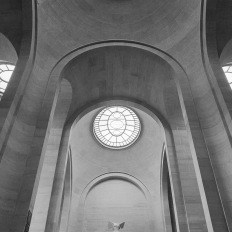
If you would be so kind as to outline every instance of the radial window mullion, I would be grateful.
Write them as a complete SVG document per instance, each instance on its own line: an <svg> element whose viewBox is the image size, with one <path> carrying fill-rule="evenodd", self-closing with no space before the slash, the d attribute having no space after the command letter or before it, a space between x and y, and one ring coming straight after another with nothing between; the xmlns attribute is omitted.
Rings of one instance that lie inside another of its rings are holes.
<svg viewBox="0 0 232 232"><path fill-rule="evenodd" d="M122 106L111 106L113 107L108 107L100 111L96 117L93 124L93 128L94 134L97 140L103 145L109 148L116 149L124 148L129 146L136 141L140 133L141 127L139 119L132 109Z"/></svg>
<svg viewBox="0 0 232 232"><path fill-rule="evenodd" d="M9 63L0 63L0 93L1 97L2 97L5 91L12 75L13 71L15 67L15 66Z"/></svg>
<svg viewBox="0 0 232 232"><path fill-rule="evenodd" d="M232 90L232 63L230 63L228 64L223 66L222 68L226 77L227 80Z"/></svg>

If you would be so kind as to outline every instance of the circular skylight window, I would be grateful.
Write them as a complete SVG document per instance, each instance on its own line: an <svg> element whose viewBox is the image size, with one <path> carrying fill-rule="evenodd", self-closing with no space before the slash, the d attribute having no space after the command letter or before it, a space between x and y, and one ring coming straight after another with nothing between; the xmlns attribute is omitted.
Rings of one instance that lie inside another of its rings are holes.
<svg viewBox="0 0 232 232"><path fill-rule="evenodd" d="M111 106L113 107L108 107L102 110L96 117L94 121L93 129L95 136L100 143L105 146L110 148L117 149L128 147L130 145L135 142L139 135L141 127L139 119L135 113L130 109L126 107L120 106Z"/></svg>

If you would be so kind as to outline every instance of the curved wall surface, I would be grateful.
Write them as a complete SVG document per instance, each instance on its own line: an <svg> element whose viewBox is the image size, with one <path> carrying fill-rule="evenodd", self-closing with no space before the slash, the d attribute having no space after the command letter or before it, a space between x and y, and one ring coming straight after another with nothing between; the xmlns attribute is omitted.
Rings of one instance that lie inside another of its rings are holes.
<svg viewBox="0 0 232 232"><path fill-rule="evenodd" d="M141 135L135 143L127 148L120 150L113 150L102 146L96 139L93 134L92 125L94 118L101 108L90 112L80 119L73 129L70 138L70 147L72 156L73 174L73 188L69 230L74 232L76 228L84 228L84 223L88 223L81 219L85 217L87 221L90 220L89 231L93 230L94 225L91 225L95 217L99 216L96 226L95 230L102 229L105 224L110 220L123 220L123 214L128 221L129 219L129 224L139 216L138 212L141 202L141 222L138 227L147 228L146 231L150 230L148 224L153 224L152 219L155 223L155 229L159 230L163 230L162 208L161 185L161 167L164 136L162 129L158 123L150 116L141 110L133 108L140 118L142 125ZM146 187L151 195L149 200L134 184L118 178L117 173L125 174L141 181ZM87 185L96 178L106 173L116 173L110 177L117 180L108 180L95 186L90 190L88 195L83 194ZM91 215L91 207L96 196L96 209L101 211L103 215ZM118 217L113 213L113 209L109 209L109 216L111 215L112 219L105 217L107 212L106 208L110 205L111 199L117 213ZM111 189L117 190L120 191L110 194ZM120 199L125 192L125 198ZM150 216L145 221L145 215ZM126 214L120 213L120 209L124 212ZM101 203L107 205L101 207ZM126 211L123 207L129 207ZM125 204L128 199L128 206ZM130 208L134 204L134 209ZM134 228L131 224L129 228ZM135 214L129 215L134 211ZM132 197L134 191L134 198Z"/></svg>
<svg viewBox="0 0 232 232"><path fill-rule="evenodd" d="M202 187L197 186L201 183L200 175L196 175L195 168L199 168L193 161L194 149L191 150L192 137L186 132L189 126L185 107L188 107L188 116L195 117L191 91L189 87L188 78L179 65L169 56L162 53L157 55L142 49L126 46L111 46L93 49L78 56L69 62L62 72L61 77L67 79L72 87L72 100L69 111L69 116L73 119L78 118L78 123L73 127L77 128L83 118L79 117L83 109L97 102L112 99L127 99L147 106L158 114L165 128L168 154L169 165L173 183L172 189L175 200L176 214L179 225L184 232L188 227L188 222L194 227L205 228L205 218L201 202L204 198ZM164 230L161 195L157 195L161 188L160 183L161 162L154 164L149 157L151 147L147 146L149 140L142 140L126 150L120 152L117 157L110 154L109 150L101 149L94 143L91 126L93 119L86 122L86 128L79 128L78 132L83 134L76 139L75 129L70 134L71 149L73 160L73 194L70 215L69 230L74 232L76 228L80 228L83 222L83 208L79 204L81 193L87 184L100 175L110 172L124 172L137 178L153 192L159 188L152 196L153 222L157 230ZM47 221L46 232L56 227L57 220L53 209L49 214L53 219ZM57 107L55 100L53 104L60 113L64 109L60 101ZM50 209L59 207L52 198ZM51 77L51 86L57 75L56 71ZM56 185L53 196L58 199L56 193L60 187ZM158 141L153 134L151 145ZM140 158L135 159L137 152L142 150ZM50 152L48 147L46 154L48 162ZM128 101L124 101L126 105L134 107ZM60 171L57 171L57 182L58 184ZM36 216L37 220L44 221L42 217ZM61 99L67 96L59 93L57 88L57 93L61 95ZM44 170L50 166L49 163L44 165ZM50 99L44 103L49 106ZM63 155L61 146L59 156ZM62 133L66 136L66 127ZM194 207L191 199L195 199ZM37 205L37 213L41 212ZM63 118L64 114L56 115ZM63 143L67 143L67 138L65 138ZM158 165L153 170L152 165ZM42 193L37 198L42 199ZM53 138L51 133L51 147ZM43 176L47 177L45 171ZM44 179L41 183L48 181ZM209 212L204 208L206 214ZM61 138L58 132L57 137ZM168 63L172 60L172 64Z"/></svg>
<svg viewBox="0 0 232 232"><path fill-rule="evenodd" d="M164 47L171 47L194 29L198 22L195 15L199 7L199 1L191 0L170 1L166 0L161 1L155 0L125 0L121 1L111 0L103 0L99 1L89 0L75 0L61 1L48 0L39 5L40 30L46 33L46 38L43 42L47 44L51 50L54 50L54 55L59 55L60 51L67 53L71 49L79 47L83 45L99 41L116 39L123 40L130 40L144 42L153 45L158 44ZM51 43L54 39L57 43ZM56 51L59 45L59 52ZM68 23L69 27L66 26Z"/></svg>
<svg viewBox="0 0 232 232"><path fill-rule="evenodd" d="M122 46L111 46L91 50L82 54L71 61L65 68L62 74L62 77L70 81L73 91L73 97L69 115L72 115L76 110L92 101L101 100L105 98L128 98L151 106L160 112L178 126L182 126L183 120L175 79L177 76L172 67L162 58L149 52L137 48Z"/></svg>

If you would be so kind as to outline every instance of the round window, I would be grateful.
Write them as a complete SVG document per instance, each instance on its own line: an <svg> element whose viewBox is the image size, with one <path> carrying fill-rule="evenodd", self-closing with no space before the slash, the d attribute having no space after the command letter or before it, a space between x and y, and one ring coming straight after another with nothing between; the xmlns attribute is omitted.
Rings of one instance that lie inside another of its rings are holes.
<svg viewBox="0 0 232 232"><path fill-rule="evenodd" d="M135 112L128 108L123 106L113 106L102 109L96 117L93 124L93 129L95 136L100 143L105 146L111 148L115 149L119 149L127 147L134 143L138 137L140 133L141 127L139 119L135 113Z"/></svg>

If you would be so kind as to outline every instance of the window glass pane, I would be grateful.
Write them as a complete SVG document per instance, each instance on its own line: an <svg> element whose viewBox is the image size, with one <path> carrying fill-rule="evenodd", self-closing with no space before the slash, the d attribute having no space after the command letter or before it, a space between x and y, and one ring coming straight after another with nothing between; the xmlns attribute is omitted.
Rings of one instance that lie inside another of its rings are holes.
<svg viewBox="0 0 232 232"><path fill-rule="evenodd" d="M227 71L228 72L232 72L232 67L231 65Z"/></svg>
<svg viewBox="0 0 232 232"><path fill-rule="evenodd" d="M7 85L8 84L4 82L0 82L0 88L1 88L5 90Z"/></svg>
<svg viewBox="0 0 232 232"><path fill-rule="evenodd" d="M130 109L126 107L120 106L111 106L113 107L108 107L99 112L94 121L93 126L94 135L101 144L109 148L119 149L127 147L134 143L138 137L140 133L140 122L138 117L135 112Z"/></svg>
<svg viewBox="0 0 232 232"><path fill-rule="evenodd" d="M9 82L10 79L12 74L12 71L5 71L1 73L0 76L1 79L6 82Z"/></svg>
<svg viewBox="0 0 232 232"><path fill-rule="evenodd" d="M13 71L15 67L14 65L10 65L8 64L7 66L9 70Z"/></svg>
<svg viewBox="0 0 232 232"><path fill-rule="evenodd" d="M7 63L0 63L0 100L9 82L12 75L13 71L15 67L14 65Z"/></svg>
<svg viewBox="0 0 232 232"><path fill-rule="evenodd" d="M226 77L229 84L232 83L232 64L228 64L222 67L222 68L224 72ZM231 85L230 86L231 88Z"/></svg>
<svg viewBox="0 0 232 232"><path fill-rule="evenodd" d="M232 82L232 73L226 73L226 75L228 82Z"/></svg>
<svg viewBox="0 0 232 232"><path fill-rule="evenodd" d="M7 66L4 64L0 64L0 69L3 71L8 70Z"/></svg>
<svg viewBox="0 0 232 232"><path fill-rule="evenodd" d="M222 71L227 72L229 68L229 66L225 66L221 68L224 70Z"/></svg>

